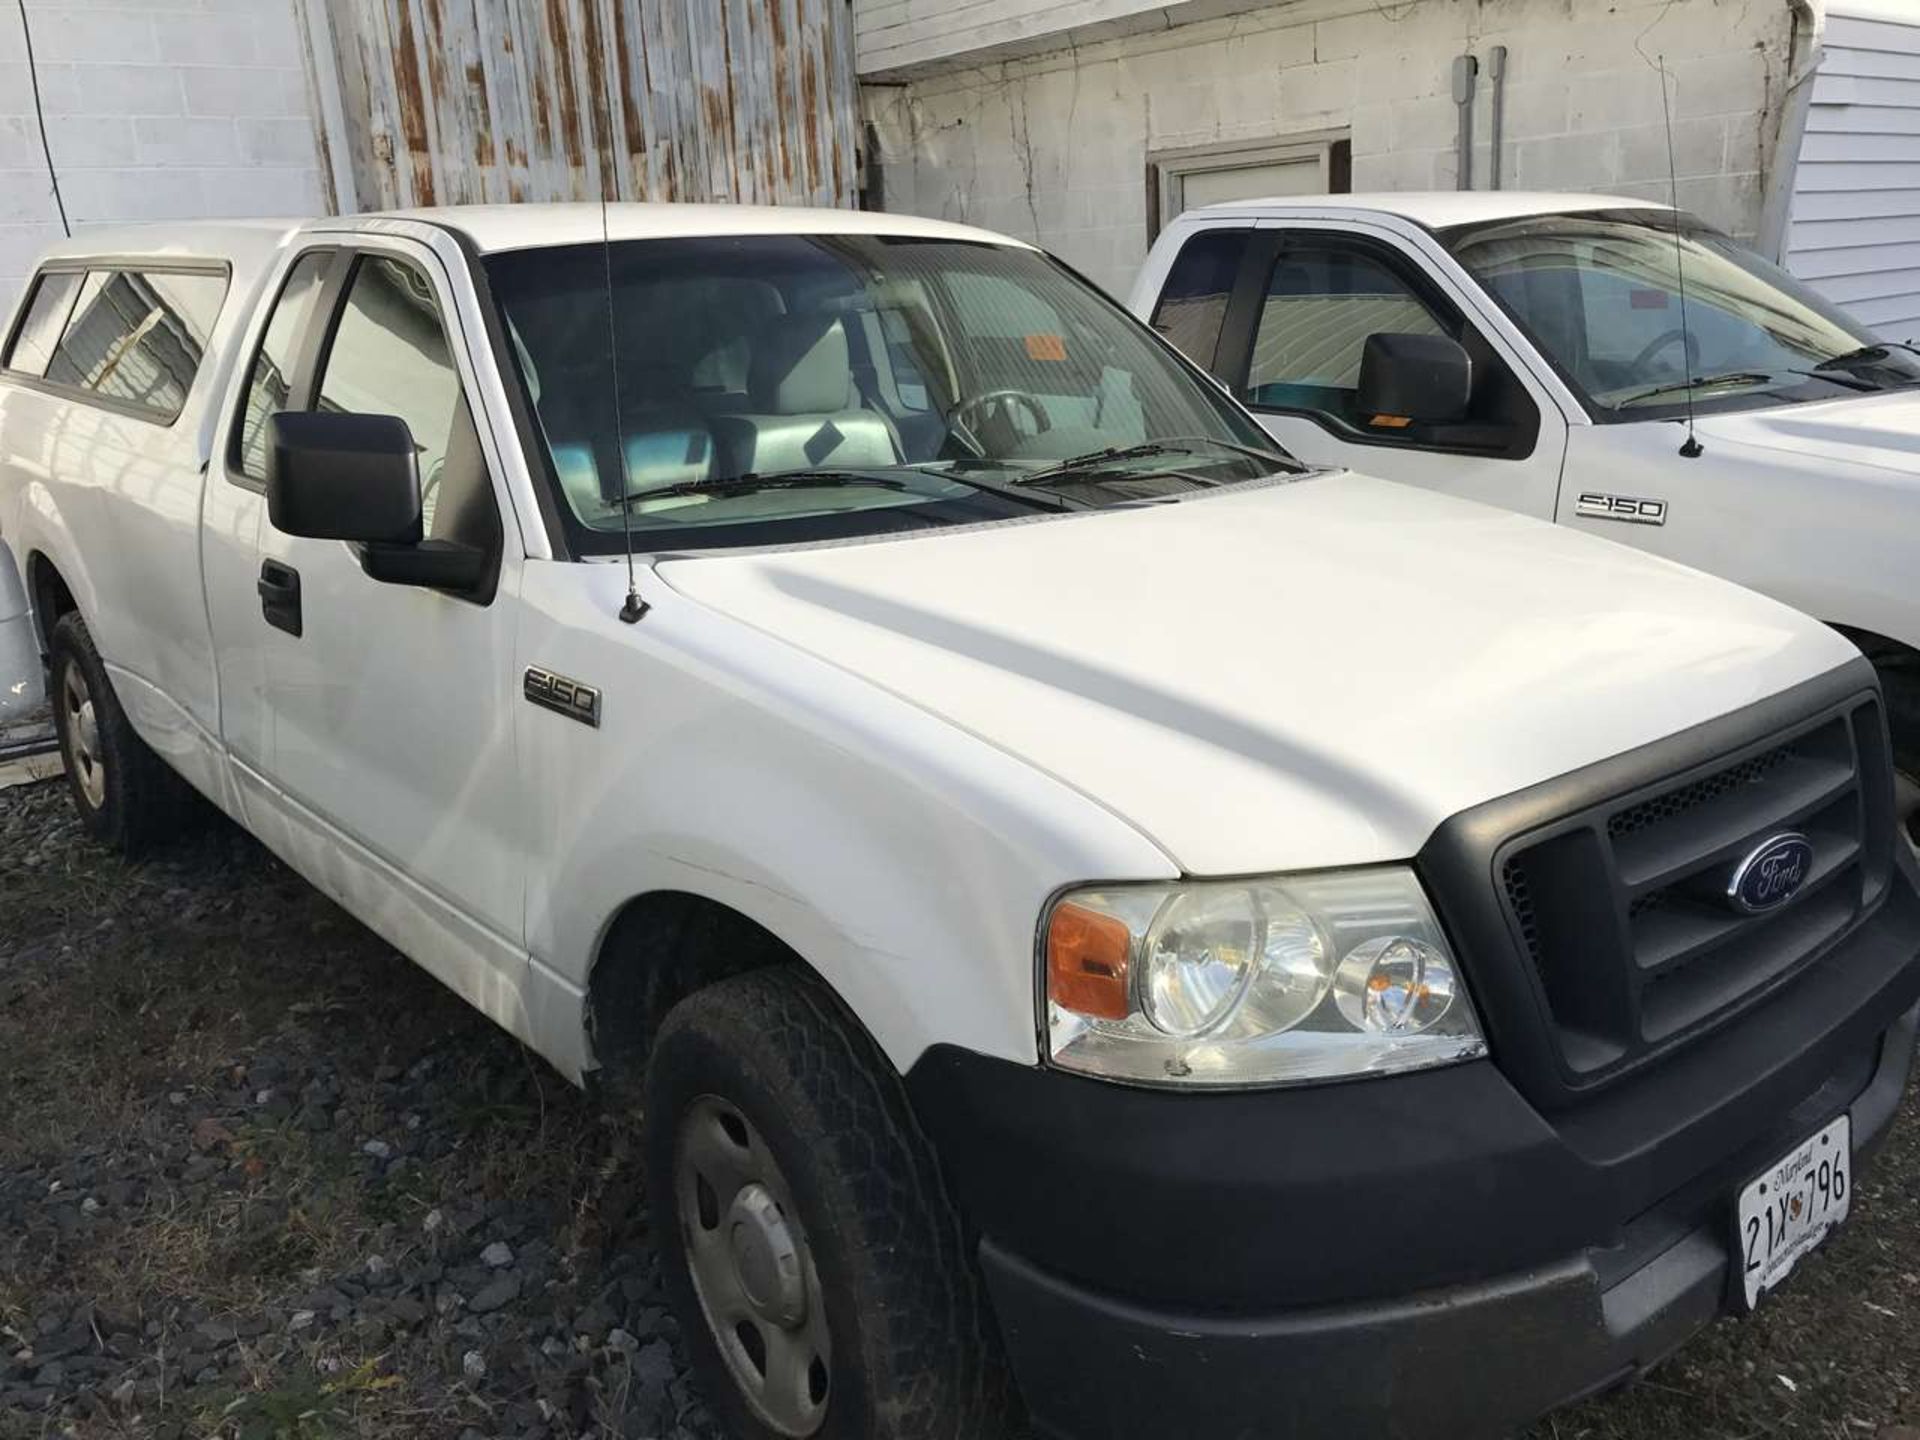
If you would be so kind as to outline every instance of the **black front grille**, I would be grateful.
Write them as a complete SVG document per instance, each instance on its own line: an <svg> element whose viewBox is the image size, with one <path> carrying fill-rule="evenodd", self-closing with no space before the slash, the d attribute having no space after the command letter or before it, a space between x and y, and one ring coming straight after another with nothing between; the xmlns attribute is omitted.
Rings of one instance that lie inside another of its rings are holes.
<svg viewBox="0 0 1920 1440"><path fill-rule="evenodd" d="M1733 1015L1814 961L1874 905L1886 883L1891 845L1890 777L1879 701L1861 697L1691 770L1615 796L1527 832L1499 847L1494 868L1507 920L1539 986L1559 1058L1571 1084L1585 1086L1632 1067ZM1815 854L1809 877L1789 903L1761 915L1742 914L1726 897L1728 882L1742 859L1767 838L1790 830L1806 835Z"/></svg>

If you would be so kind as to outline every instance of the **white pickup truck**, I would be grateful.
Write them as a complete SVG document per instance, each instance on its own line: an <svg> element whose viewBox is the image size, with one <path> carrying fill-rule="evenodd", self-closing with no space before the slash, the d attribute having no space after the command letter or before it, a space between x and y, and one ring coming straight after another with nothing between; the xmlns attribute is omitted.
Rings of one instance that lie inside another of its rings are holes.
<svg viewBox="0 0 1920 1440"><path fill-rule="evenodd" d="M1070 1437L1482 1434L1646 1368L1719 1313L1756 1304L1849 1213L1855 1168L1895 1116L1920 1024L1920 870L1897 836L1884 704L1871 666L1835 631L1726 582L1525 517L1373 479L1302 470L1176 351L1034 248L952 225L849 212L619 206L442 210L338 220L93 232L45 256L0 345L0 687L38 696L43 653L75 803L93 834L131 849L163 837L191 788L569 1077L646 1116L653 1224L707 1396L736 1437L983 1440L1018 1422Z"/></svg>
<svg viewBox="0 0 1920 1440"><path fill-rule="evenodd" d="M1320 196L1224 203L1187 212L1161 234L1137 279L1130 306L1230 387L1289 451L1315 464L1346 466L1586 529L1754 587L1838 627L1875 661L1885 689L1902 777L1902 812L1920 837L1920 597L1912 554L1920 526L1920 354L1901 337L1882 339L1785 272L1693 218L1644 201L1592 195L1449 192Z"/></svg>

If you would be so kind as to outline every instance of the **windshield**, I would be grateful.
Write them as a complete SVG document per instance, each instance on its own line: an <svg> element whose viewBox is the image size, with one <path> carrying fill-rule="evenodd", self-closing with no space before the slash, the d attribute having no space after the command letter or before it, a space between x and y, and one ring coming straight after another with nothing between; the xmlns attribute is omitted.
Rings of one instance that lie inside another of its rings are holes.
<svg viewBox="0 0 1920 1440"><path fill-rule="evenodd" d="M1920 384L1920 359L1904 346L1881 344L1867 329L1786 273L1690 216L1679 216L1677 243L1672 211L1616 210L1538 216L1453 229L1441 236L1453 253L1530 336L1599 422L1669 417L1684 412L1690 384L1699 413L1828 399ZM1679 278L1685 280L1686 324L1682 325Z"/></svg>
<svg viewBox="0 0 1920 1440"><path fill-rule="evenodd" d="M1041 254L1013 246L882 236L769 235L662 239L502 253L487 268L578 551L617 553L626 511L642 551L793 542L1177 497L1202 487L1274 473L1274 445L1231 402L1110 301ZM617 351L618 426L609 341L610 320Z"/></svg>

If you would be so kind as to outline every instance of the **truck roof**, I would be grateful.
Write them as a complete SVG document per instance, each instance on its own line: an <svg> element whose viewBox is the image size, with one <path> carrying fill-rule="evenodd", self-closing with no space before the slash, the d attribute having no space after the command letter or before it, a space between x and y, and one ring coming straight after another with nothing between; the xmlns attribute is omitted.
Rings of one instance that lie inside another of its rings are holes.
<svg viewBox="0 0 1920 1440"><path fill-rule="evenodd" d="M1187 213L1209 217L1272 214L1284 212L1364 211L1397 216L1431 229L1520 218L1531 215L1606 209L1668 209L1665 205L1648 200L1600 194L1511 191L1483 191L1386 192L1272 197L1220 202Z"/></svg>
<svg viewBox="0 0 1920 1440"><path fill-rule="evenodd" d="M161 258L231 261L238 269L266 263L295 232L377 231L385 220L425 221L460 232L482 253L593 242L602 239L602 207L595 203L452 206L369 213L341 217L186 221L89 228L48 248L46 259ZM624 202L606 206L605 233L615 240L750 234L877 234L1017 245L1025 243L972 227L906 215L809 207Z"/></svg>
<svg viewBox="0 0 1920 1440"><path fill-rule="evenodd" d="M87 227L70 237L51 244L43 255L45 260L154 259L253 261L271 256L304 221L293 218L162 222L143 224Z"/></svg>
<svg viewBox="0 0 1920 1440"><path fill-rule="evenodd" d="M1023 243L977 228L906 215L792 206L620 202L605 207L606 235L615 240L754 234L877 234L1016 245ZM435 207L350 217L340 222L319 222L324 229L343 224L353 229L383 219L414 219L444 226L463 234L479 251L489 252L597 242L602 238L602 206L592 202Z"/></svg>

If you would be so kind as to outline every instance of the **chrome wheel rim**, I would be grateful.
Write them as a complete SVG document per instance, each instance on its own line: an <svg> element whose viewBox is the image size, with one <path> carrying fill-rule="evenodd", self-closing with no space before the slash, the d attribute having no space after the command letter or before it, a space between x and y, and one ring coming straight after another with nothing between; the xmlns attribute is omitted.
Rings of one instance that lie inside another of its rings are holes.
<svg viewBox="0 0 1920 1440"><path fill-rule="evenodd" d="M60 711L63 729L68 741L68 758L72 773L89 806L97 810L104 804L106 793L106 772L95 705L85 677L77 665L70 663L63 668Z"/></svg>
<svg viewBox="0 0 1920 1440"><path fill-rule="evenodd" d="M696 1297L718 1348L738 1388L760 1420L779 1433L797 1439L815 1434L825 1420L830 1388L830 1336L816 1264L784 1176L762 1137L735 1105L707 1095L691 1104L678 1130L674 1178L684 1248Z"/></svg>

